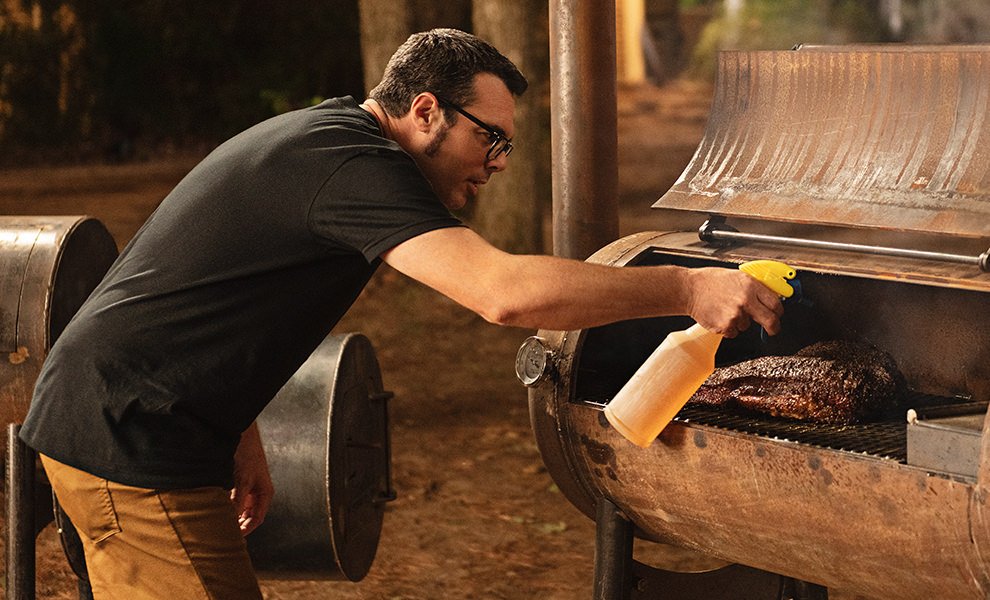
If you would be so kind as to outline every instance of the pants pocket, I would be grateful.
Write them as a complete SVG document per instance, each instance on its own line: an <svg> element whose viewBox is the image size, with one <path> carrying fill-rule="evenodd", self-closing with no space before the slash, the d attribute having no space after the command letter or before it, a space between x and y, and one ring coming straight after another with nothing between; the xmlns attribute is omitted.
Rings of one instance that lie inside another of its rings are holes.
<svg viewBox="0 0 990 600"><path fill-rule="evenodd" d="M64 511L78 531L80 535L95 543L99 543L121 531L107 480L67 466L42 455L42 462L56 496Z"/></svg>

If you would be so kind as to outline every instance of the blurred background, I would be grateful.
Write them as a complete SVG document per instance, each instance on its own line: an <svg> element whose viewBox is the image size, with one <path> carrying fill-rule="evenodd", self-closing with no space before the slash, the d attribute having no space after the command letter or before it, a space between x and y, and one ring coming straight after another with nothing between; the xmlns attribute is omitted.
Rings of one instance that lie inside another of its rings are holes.
<svg viewBox="0 0 990 600"><path fill-rule="evenodd" d="M219 142L263 118L329 97L348 94L360 96L376 82L382 63L408 33L440 25L487 32L521 29L513 2L401 0L346 0L262 2L255 0L133 0L1 0L0 5L0 141L3 165L58 161L146 159L160 152ZM990 35L990 4L972 0L618 0L621 74L628 81L645 76L656 84L684 74L703 79L711 76L714 53L720 48L785 49L799 43L902 42L978 42ZM546 22L546 2L525 2L530 31Z"/></svg>
<svg viewBox="0 0 990 600"><path fill-rule="evenodd" d="M464 215L497 245L515 251L539 251L548 245L538 223L549 205L547 200L520 211L512 198L550 198L549 165L548 2L524 0L344 0L263 2L256 0L130 0L0 0L0 168L46 165L135 163L179 155L201 155L230 136L268 117L339 95L363 96L377 82L387 58L410 33L438 26L456 27L488 38L519 64L534 85L520 104L521 151L514 156L515 181L490 187L485 209ZM914 43L981 42L990 37L990 3L970 0L616 0L618 82L624 86L663 86L674 81L710 84L718 49L787 49L799 43L828 44L899 42Z"/></svg>
<svg viewBox="0 0 990 600"><path fill-rule="evenodd" d="M263 118L329 97L348 94L360 96L376 82L382 63L409 32L445 25L504 38L511 30L535 31L546 23L546 2L524 2L527 21L516 21L520 3L461 0L344 0L263 2L256 0L131 0L0 0L0 160L5 165L60 161L149 159L159 153L217 143ZM797 43L904 42L977 42L990 35L990 3L970 0L619 0L621 59L627 59L622 76L629 81L644 76L656 84L683 75L703 79L711 77L713 54L720 48L785 49Z"/></svg>

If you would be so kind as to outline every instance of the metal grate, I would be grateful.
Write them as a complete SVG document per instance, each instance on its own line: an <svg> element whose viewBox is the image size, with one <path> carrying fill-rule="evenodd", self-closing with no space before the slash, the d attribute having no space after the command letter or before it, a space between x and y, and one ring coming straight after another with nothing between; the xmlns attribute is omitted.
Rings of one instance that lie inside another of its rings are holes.
<svg viewBox="0 0 990 600"><path fill-rule="evenodd" d="M897 421L883 421L852 425L830 425L761 417L728 408L716 409L688 406L681 410L674 419L681 422L701 424L738 432L752 434L774 439L796 442L824 448L869 455L906 463L906 421L903 417Z"/></svg>
<svg viewBox="0 0 990 600"><path fill-rule="evenodd" d="M963 402L969 398L948 398L909 391L898 404L898 408L893 409L877 421L851 425L834 425L806 422L770 417L732 406L719 407L685 406L675 417L675 421L697 424L779 440L806 444L818 447L878 457L907 463L907 432L906 411L910 408L941 406ZM610 399L584 397L577 402L603 409Z"/></svg>

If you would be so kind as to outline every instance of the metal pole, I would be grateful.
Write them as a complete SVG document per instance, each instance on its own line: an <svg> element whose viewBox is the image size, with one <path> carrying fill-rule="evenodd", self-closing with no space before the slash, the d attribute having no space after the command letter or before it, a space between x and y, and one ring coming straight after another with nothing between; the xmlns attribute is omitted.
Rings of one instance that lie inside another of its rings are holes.
<svg viewBox="0 0 990 600"><path fill-rule="evenodd" d="M990 250L976 256L871 245L837 242L753 233L740 232L732 228L724 228L724 219L712 219L704 222L699 230L699 236L703 241L711 243L720 242L744 242L765 243L780 246L801 247L852 252L873 255L901 257L969 265L975 266L984 272L990 272Z"/></svg>
<svg viewBox="0 0 990 600"><path fill-rule="evenodd" d="M582 260L618 237L617 190L618 186L617 139L615 0L550 0L550 51L553 226L553 250L556 255Z"/></svg>
<svg viewBox="0 0 990 600"><path fill-rule="evenodd" d="M6 477L6 528L7 533L6 546L6 599L11 600L33 600L35 596L35 575L36 571L35 552L35 471L36 453L19 439L20 424L8 424Z"/></svg>
<svg viewBox="0 0 990 600"><path fill-rule="evenodd" d="M630 600L632 579L633 526L611 501L603 498L598 501L596 519L596 543L594 577L594 600Z"/></svg>

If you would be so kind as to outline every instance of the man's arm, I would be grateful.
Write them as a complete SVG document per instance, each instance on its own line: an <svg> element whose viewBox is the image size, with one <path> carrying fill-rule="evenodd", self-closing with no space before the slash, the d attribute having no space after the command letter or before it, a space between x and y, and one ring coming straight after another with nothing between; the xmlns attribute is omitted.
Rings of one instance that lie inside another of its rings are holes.
<svg viewBox="0 0 990 600"><path fill-rule="evenodd" d="M689 315L708 329L731 337L748 327L752 318L773 334L779 330L780 300L774 293L745 274L732 269L710 268L691 269L669 266L618 268L547 256L509 254L495 248L468 228L457 227L435 230L403 242L383 255L384 260L399 271L433 288L494 323L515 326L561 330L584 328L627 319L682 314Z"/></svg>

